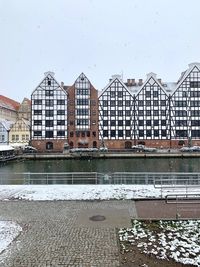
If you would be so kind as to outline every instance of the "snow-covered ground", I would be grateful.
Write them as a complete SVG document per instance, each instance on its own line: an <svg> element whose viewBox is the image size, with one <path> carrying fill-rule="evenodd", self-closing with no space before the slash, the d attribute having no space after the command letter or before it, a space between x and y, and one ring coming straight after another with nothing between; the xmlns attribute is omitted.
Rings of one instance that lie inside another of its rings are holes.
<svg viewBox="0 0 200 267"><path fill-rule="evenodd" d="M151 185L1 185L0 190L0 200L12 199L35 200L94 200L123 199L146 198L156 198L161 197L161 192L163 196L174 191L172 189L163 191ZM177 192L177 189L174 190Z"/></svg>
<svg viewBox="0 0 200 267"><path fill-rule="evenodd" d="M167 260L171 258L180 263L185 264L189 264L200 267L200 220L176 221L170 221L148 222L150 223L133 220L133 228L121 229L119 232L119 236L120 240L121 248L123 252L129 252L126 246L127 242L136 247L142 252L150 255L154 255L158 258Z"/></svg>
<svg viewBox="0 0 200 267"><path fill-rule="evenodd" d="M22 228L17 224L13 222L9 221L0 221L0 253L7 248L7 247L18 235L22 230Z"/></svg>

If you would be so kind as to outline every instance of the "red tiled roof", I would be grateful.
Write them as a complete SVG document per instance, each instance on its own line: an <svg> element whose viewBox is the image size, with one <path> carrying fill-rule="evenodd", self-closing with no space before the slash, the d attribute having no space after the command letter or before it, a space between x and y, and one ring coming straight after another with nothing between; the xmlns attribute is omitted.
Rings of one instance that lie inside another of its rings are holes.
<svg viewBox="0 0 200 267"><path fill-rule="evenodd" d="M16 110L18 110L20 106L20 103L14 100L2 95L0 95L0 103L3 105L8 107L9 108Z"/></svg>

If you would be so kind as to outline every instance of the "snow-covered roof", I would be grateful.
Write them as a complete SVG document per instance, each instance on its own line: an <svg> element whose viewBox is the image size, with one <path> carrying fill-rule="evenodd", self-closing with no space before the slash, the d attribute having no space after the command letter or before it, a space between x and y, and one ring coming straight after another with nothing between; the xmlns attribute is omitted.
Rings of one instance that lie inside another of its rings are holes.
<svg viewBox="0 0 200 267"><path fill-rule="evenodd" d="M0 122L7 131L10 130L11 126L15 123L13 121L5 120L0 120Z"/></svg>
<svg viewBox="0 0 200 267"><path fill-rule="evenodd" d="M14 150L14 148L12 146L8 145L0 145L0 151L7 151Z"/></svg>

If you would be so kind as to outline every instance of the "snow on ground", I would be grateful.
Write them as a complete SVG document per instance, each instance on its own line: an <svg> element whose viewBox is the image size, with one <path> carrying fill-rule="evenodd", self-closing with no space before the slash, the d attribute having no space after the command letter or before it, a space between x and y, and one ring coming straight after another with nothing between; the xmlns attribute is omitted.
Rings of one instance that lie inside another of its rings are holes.
<svg viewBox="0 0 200 267"><path fill-rule="evenodd" d="M200 266L200 220L194 221L195 220L177 221L170 221L148 222L150 223L134 220L132 228L122 229L119 231L119 235L122 252L129 252L126 246L127 242L133 246L137 246L140 251L147 254L153 255L160 259L168 259L172 258L177 262L184 264L190 264L196 266Z"/></svg>
<svg viewBox="0 0 200 267"><path fill-rule="evenodd" d="M0 221L0 253L7 248L7 247L19 234L22 230L22 228L17 224L13 222L9 221Z"/></svg>
<svg viewBox="0 0 200 267"><path fill-rule="evenodd" d="M122 199L145 198L157 198L161 196L161 190L156 188L152 185L22 185L1 185L0 190L0 200L12 199L35 200L91 200Z"/></svg>

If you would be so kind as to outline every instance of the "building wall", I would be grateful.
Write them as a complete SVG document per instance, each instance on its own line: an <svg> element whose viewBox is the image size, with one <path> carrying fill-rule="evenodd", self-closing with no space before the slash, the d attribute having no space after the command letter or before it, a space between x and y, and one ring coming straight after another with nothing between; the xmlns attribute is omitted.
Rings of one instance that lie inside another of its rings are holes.
<svg viewBox="0 0 200 267"><path fill-rule="evenodd" d="M45 77L39 85L32 94L31 99L32 110L31 133L31 138L32 144L42 144L42 149L39 145L35 147L39 150L44 149L44 144L46 144L45 151L57 151L58 147L57 143L63 143L63 144L67 142L67 95L65 91L54 78L54 73L49 72L45 73ZM60 152L63 152L63 147L60 146Z"/></svg>
<svg viewBox="0 0 200 267"><path fill-rule="evenodd" d="M99 146L99 142L98 135L99 137L98 128L98 92L92 85L86 76L82 73L75 82L73 86L66 88L68 95L68 142L71 148L76 148L80 147L91 148Z"/></svg>
<svg viewBox="0 0 200 267"><path fill-rule="evenodd" d="M30 125L28 120L22 119L18 119L13 125L10 130L9 135L9 144L19 146L28 145L30 140Z"/></svg>

